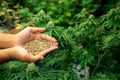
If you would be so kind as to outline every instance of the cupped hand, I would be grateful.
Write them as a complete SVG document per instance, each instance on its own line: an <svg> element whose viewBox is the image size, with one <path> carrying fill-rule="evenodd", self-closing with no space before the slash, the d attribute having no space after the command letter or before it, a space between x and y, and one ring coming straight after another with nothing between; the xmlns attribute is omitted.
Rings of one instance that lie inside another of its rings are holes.
<svg viewBox="0 0 120 80"><path fill-rule="evenodd" d="M16 35L17 41L17 45L25 45L23 44L27 43L32 40L37 39L42 39L50 41L52 43L53 43L54 46L58 46L57 40L47 35L41 33L45 31L45 28L38 28L32 27L28 27L26 28L20 32Z"/></svg>
<svg viewBox="0 0 120 80"><path fill-rule="evenodd" d="M38 38L38 36L43 39L46 39L50 41L56 42L57 41L53 38L49 36L41 34L43 32L45 32L45 28L41 28L31 27L27 27L24 29L16 35L17 37L17 39L20 45L22 45L34 39Z"/></svg>
<svg viewBox="0 0 120 80"><path fill-rule="evenodd" d="M37 55L33 55L22 47L20 46L15 46L17 47L12 47L10 50L13 52L9 53L9 56L10 60L19 60L25 62L36 62L40 60L44 59L44 54L45 56L47 52L48 53L55 49L56 48L50 48L44 51Z"/></svg>

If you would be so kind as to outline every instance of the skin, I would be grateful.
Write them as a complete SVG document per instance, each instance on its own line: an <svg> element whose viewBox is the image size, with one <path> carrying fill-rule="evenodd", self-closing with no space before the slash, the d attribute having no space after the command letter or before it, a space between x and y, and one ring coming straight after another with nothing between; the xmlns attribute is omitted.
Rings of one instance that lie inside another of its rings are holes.
<svg viewBox="0 0 120 80"><path fill-rule="evenodd" d="M36 62L40 60L44 59L44 56L53 51L57 49L58 49L58 45L57 40L47 35L43 34L40 34L45 31L45 28L41 28L27 27L17 34L13 35L14 34L0 34L0 48L4 48L5 49L1 49L0 52L0 63L2 63L12 60L19 60L25 62ZM46 50L37 55L33 55L22 47L25 44L32 40L34 40L35 39L44 39L50 41L53 45L53 47Z"/></svg>

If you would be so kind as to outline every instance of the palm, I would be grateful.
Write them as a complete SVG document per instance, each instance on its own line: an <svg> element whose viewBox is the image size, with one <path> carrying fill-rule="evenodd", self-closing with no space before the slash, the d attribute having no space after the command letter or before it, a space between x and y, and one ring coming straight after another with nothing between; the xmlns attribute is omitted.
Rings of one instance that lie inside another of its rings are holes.
<svg viewBox="0 0 120 80"><path fill-rule="evenodd" d="M16 46L18 47L14 47L13 50L14 51L11 56L12 59L23 61L30 62L37 62L35 61L39 60L43 59L43 56L38 55L34 56L22 47L18 46L20 47Z"/></svg>

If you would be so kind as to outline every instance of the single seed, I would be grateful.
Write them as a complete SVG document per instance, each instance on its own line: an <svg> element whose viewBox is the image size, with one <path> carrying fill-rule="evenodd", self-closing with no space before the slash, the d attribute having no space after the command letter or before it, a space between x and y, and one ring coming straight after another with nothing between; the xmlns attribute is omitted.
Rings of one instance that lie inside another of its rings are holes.
<svg viewBox="0 0 120 80"><path fill-rule="evenodd" d="M53 47L53 44L49 41L43 39L37 40L39 39L35 39L29 42L22 46L27 50L27 51L34 55L36 55L43 51L52 47Z"/></svg>

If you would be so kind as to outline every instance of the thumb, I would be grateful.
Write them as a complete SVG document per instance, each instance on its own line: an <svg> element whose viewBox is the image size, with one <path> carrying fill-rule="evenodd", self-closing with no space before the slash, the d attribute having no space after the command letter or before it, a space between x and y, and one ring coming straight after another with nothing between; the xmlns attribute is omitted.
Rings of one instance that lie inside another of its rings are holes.
<svg viewBox="0 0 120 80"><path fill-rule="evenodd" d="M33 33L40 32L44 32L45 30L45 28L39 28L31 27L30 31Z"/></svg>

